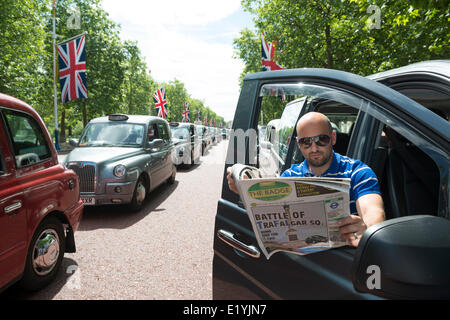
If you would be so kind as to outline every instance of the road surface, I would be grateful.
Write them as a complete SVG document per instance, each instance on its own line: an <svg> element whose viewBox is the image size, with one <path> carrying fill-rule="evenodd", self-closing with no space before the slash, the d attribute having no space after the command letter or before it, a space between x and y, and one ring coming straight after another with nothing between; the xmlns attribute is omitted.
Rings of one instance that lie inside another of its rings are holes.
<svg viewBox="0 0 450 320"><path fill-rule="evenodd" d="M75 234L77 253L65 255L62 267L56 279L47 288L35 293L25 293L14 286L0 295L15 299L53 299L57 300L76 299L136 299L207 300L212 299L212 268L214 219L222 186L222 179L228 140L224 140L209 149L208 153L203 157L201 163L190 168L179 168L175 183L171 186L164 184L151 192L143 209L137 213L130 213L125 206L86 207L80 227Z"/></svg>

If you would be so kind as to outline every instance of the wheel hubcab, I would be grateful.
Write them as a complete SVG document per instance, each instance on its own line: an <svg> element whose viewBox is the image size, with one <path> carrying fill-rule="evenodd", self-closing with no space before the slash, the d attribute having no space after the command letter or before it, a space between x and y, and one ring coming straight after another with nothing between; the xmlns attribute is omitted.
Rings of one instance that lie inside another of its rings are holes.
<svg viewBox="0 0 450 320"><path fill-rule="evenodd" d="M39 275L43 276L48 274L52 271L56 264L58 260L60 253L60 240L58 235L56 231L52 229L44 230L38 238L34 247L33 254L33 268L35 272Z"/></svg>
<svg viewBox="0 0 450 320"><path fill-rule="evenodd" d="M141 204L145 199L146 194L146 190L145 187L142 182L138 182L138 185L136 191L136 199L137 203Z"/></svg>

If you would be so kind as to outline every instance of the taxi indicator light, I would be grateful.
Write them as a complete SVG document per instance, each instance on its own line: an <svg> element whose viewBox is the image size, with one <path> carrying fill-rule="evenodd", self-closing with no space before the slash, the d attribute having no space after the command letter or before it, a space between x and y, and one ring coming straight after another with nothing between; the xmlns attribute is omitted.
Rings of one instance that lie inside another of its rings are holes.
<svg viewBox="0 0 450 320"><path fill-rule="evenodd" d="M122 114L113 114L108 116L108 120L113 121L125 121L129 119L130 118L126 115Z"/></svg>

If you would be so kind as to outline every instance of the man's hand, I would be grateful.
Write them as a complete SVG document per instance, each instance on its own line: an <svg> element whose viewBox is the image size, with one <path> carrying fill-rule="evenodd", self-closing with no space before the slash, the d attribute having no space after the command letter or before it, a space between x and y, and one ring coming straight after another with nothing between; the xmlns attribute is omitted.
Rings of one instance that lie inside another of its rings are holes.
<svg viewBox="0 0 450 320"><path fill-rule="evenodd" d="M364 222L362 218L356 215L351 215L338 221L340 234L341 233L351 246L357 247L362 236L362 235L367 228L367 226Z"/></svg>
<svg viewBox="0 0 450 320"><path fill-rule="evenodd" d="M357 247L364 231L369 227L385 220L384 207L382 197L378 194L366 194L357 199L356 204L358 215L354 215L344 218L339 221L340 227L339 229L341 234L346 238L350 245Z"/></svg>
<svg viewBox="0 0 450 320"><path fill-rule="evenodd" d="M234 180L232 176L232 174L231 167L228 167L227 170L227 177L228 185L231 191L235 192L237 194L239 193Z"/></svg>

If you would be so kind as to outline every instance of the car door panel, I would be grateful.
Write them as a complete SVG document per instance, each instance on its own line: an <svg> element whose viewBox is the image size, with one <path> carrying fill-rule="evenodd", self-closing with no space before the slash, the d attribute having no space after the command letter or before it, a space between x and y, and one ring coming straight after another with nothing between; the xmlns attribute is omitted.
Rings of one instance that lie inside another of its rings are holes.
<svg viewBox="0 0 450 320"><path fill-rule="evenodd" d="M9 149L8 144L7 136L0 122L0 160L4 166L2 174L0 176L0 288L23 272L27 247L27 216L25 200L25 196L21 186L17 181L13 161L13 157Z"/></svg>
<svg viewBox="0 0 450 320"><path fill-rule="evenodd" d="M26 232L27 226L25 197L20 185L6 187L0 183L3 190L0 193L0 276L0 287L3 287L7 282L21 274L24 266L27 247L27 236Z"/></svg>
<svg viewBox="0 0 450 320"><path fill-rule="evenodd" d="M259 289L261 298L286 299L316 299L320 298L331 299L345 298L358 299L371 299L370 295L358 293L353 289L350 274L355 249L337 249L306 256L300 256L281 252L274 255L268 260L263 256L256 259L238 251L215 236L215 254L213 268L229 268L245 277ZM241 241L259 248L250 223L245 210L228 201L220 200L218 209L222 214L216 218L216 231L223 230L228 231ZM239 281L229 277L227 286L240 287ZM214 299L226 299L228 298L217 293ZM339 267L331 271L326 266L335 265ZM308 288L308 290L299 290L295 287L302 288ZM282 272L278 269L282 266Z"/></svg>

